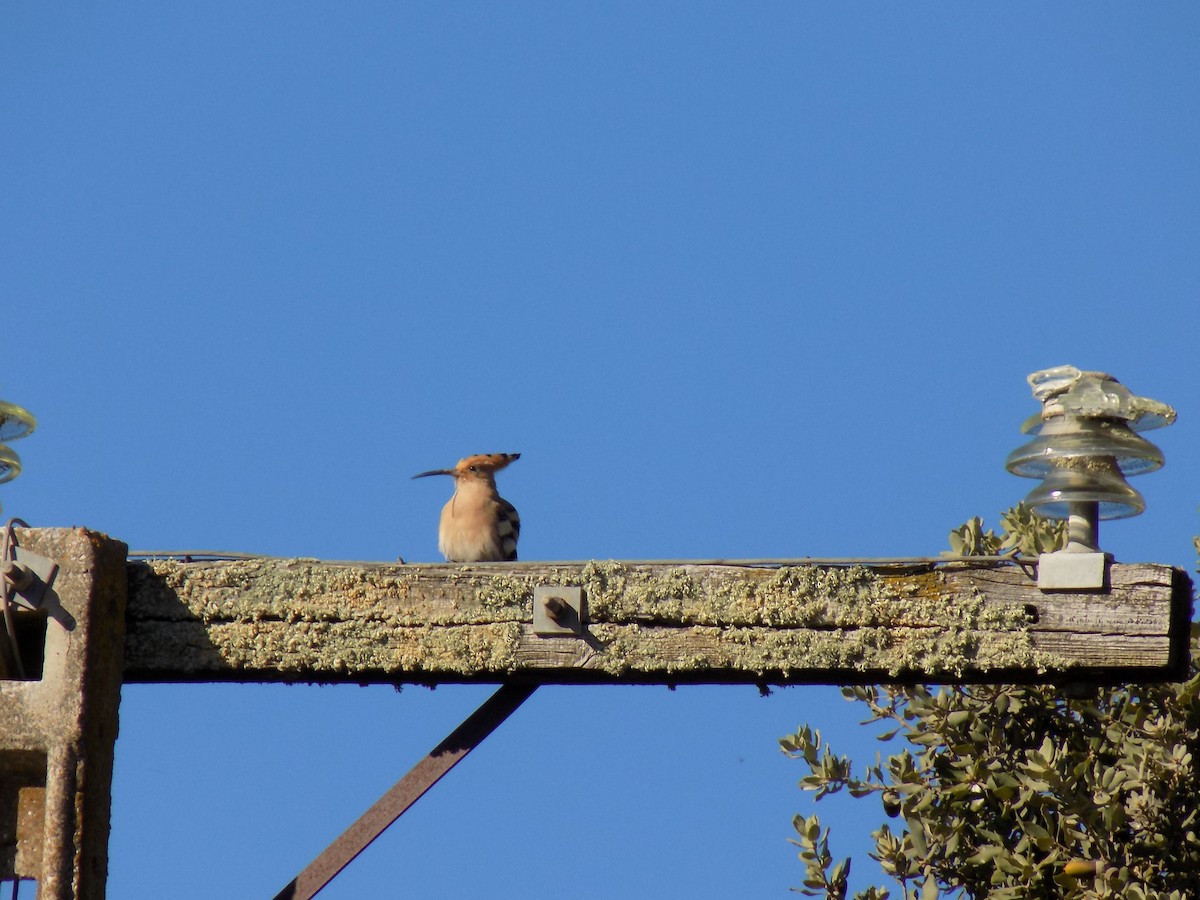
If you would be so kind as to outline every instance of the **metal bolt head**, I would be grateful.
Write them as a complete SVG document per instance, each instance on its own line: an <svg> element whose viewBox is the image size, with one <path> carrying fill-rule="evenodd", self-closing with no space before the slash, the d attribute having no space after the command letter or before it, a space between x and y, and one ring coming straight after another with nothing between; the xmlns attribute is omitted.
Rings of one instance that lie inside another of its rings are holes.
<svg viewBox="0 0 1200 900"><path fill-rule="evenodd" d="M582 588L577 586L537 585L534 590L533 611L533 630L535 634L546 636L560 635L583 634L585 617Z"/></svg>
<svg viewBox="0 0 1200 900"><path fill-rule="evenodd" d="M544 599L544 607L549 618L557 625L562 626L566 624L572 610L569 604L562 597L552 596Z"/></svg>
<svg viewBox="0 0 1200 900"><path fill-rule="evenodd" d="M34 575L29 568L11 560L5 560L0 574L8 583L13 591L24 591L33 583Z"/></svg>

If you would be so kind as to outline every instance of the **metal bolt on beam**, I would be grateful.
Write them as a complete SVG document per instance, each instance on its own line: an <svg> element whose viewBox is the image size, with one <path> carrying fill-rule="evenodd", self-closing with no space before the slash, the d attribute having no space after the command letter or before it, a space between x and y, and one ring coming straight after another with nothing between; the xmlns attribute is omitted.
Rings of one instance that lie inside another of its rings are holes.
<svg viewBox="0 0 1200 900"><path fill-rule="evenodd" d="M533 614L533 630L536 635L546 636L576 634L581 636L584 632L585 613L582 588L578 586L563 586L539 585L534 588Z"/></svg>

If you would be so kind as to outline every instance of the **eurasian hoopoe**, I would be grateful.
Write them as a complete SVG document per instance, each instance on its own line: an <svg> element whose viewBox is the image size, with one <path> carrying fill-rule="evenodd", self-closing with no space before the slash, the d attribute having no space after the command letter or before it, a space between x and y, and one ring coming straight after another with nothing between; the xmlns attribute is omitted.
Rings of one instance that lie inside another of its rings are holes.
<svg viewBox="0 0 1200 900"><path fill-rule="evenodd" d="M412 477L418 478L434 475L449 475L455 477L455 492L442 511L439 526L439 550L449 562L516 561L520 525L519 515L513 505L499 496L493 474L519 458L520 454L474 454L461 460L454 468L427 471Z"/></svg>

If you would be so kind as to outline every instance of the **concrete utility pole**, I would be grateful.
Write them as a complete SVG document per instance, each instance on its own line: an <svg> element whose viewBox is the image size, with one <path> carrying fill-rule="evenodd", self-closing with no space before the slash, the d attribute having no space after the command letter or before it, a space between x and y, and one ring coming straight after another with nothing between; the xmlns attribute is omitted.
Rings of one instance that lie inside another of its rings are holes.
<svg viewBox="0 0 1200 900"><path fill-rule="evenodd" d="M415 683L492 682L511 686L478 724L468 723L430 755L427 775L402 782L363 818L374 823L337 841L279 895L307 898L484 736L539 683L673 684L742 683L1161 681L1181 678L1186 671L1192 583L1183 570L1154 564L1109 565L1100 589L1039 589L1036 560L989 558L856 562L631 563L623 562L408 565L266 558L126 561L126 546L91 531L17 528L19 548L57 563L50 587L18 614L25 680L0 680L0 878L37 878L41 900L103 900L113 750L120 682L287 681Z"/></svg>
<svg viewBox="0 0 1200 900"><path fill-rule="evenodd" d="M24 680L0 679L0 879L36 879L39 900L104 900L111 783L125 637L126 545L99 534L78 529L16 530L21 565L16 581L26 585L20 593L36 598L37 609L8 610L20 638Z"/></svg>

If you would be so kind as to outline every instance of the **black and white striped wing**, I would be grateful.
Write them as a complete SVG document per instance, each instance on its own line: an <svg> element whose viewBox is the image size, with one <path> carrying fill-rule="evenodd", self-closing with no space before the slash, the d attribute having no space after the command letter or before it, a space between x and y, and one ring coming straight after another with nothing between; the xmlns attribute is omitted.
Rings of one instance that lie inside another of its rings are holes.
<svg viewBox="0 0 1200 900"><path fill-rule="evenodd" d="M518 512L512 504L500 497L499 502L499 520L497 529L503 560L508 561L517 561L517 547L520 531L520 520Z"/></svg>

